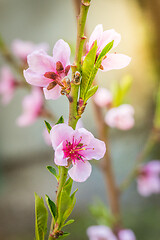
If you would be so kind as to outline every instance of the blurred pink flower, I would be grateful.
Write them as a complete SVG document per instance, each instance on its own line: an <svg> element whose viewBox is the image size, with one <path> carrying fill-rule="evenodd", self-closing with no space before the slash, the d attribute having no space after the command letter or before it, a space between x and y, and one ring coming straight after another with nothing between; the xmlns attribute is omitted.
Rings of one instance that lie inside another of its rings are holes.
<svg viewBox="0 0 160 240"><path fill-rule="evenodd" d="M95 138L94 137L90 132L83 128L80 128L76 130L73 130L72 127L68 126L67 124L63 123L64 124L59 124L54 126L51 131L50 134L52 144L53 148L55 151L55 156L54 158L55 164L68 167L72 164L73 165L69 171L68 172L70 176L74 181L79 182L83 182L90 176L91 172L91 164L87 161L93 158L97 160L101 159L104 155L106 150L105 143Z"/></svg>
<svg viewBox="0 0 160 240"><path fill-rule="evenodd" d="M110 109L107 113L105 117L105 121L107 125L113 128L117 128L122 130L126 130L131 129L134 125L134 120L133 116L134 114L134 110L132 106L128 104L123 104L118 107Z"/></svg>
<svg viewBox="0 0 160 240"><path fill-rule="evenodd" d="M98 89L94 96L94 100L96 104L100 107L107 107L111 105L112 101L112 95L110 91L104 88L100 88L102 87L98 88Z"/></svg>
<svg viewBox="0 0 160 240"><path fill-rule="evenodd" d="M96 26L89 39L89 41L86 45L86 49L88 53L90 49L91 49L95 41L97 40L98 49L97 52L97 56L98 56L105 46L110 42L114 40L114 43L112 49L114 49L119 43L121 39L121 35L117 33L114 29L103 31L103 27L102 24L100 24ZM125 67L130 63L131 59L131 58L126 55L122 54L112 53L107 53L101 64L102 65L101 69L104 71L106 71L114 69L120 69Z"/></svg>
<svg viewBox="0 0 160 240"><path fill-rule="evenodd" d="M50 135L46 127L43 132L43 136L46 144L50 146L51 144L52 146ZM76 129L84 127L83 126L83 124L81 119L79 119L76 126ZM68 120L63 121L67 124ZM52 128L54 126L53 124Z"/></svg>
<svg viewBox="0 0 160 240"><path fill-rule="evenodd" d="M21 60L26 62L27 60L27 56L33 52L34 51L36 51L42 49L46 51L48 51L49 47L47 43L45 43L35 44L29 41L23 41L19 39L15 39L12 43L11 49L12 47L12 53L13 51L14 55L21 59Z"/></svg>
<svg viewBox="0 0 160 240"><path fill-rule="evenodd" d="M22 104L23 108L23 112L21 116L17 119L17 124L22 127L29 125L35 122L36 120L40 115L41 111L43 107L43 94L41 89L37 87L34 87L32 90L31 94L28 95L24 97Z"/></svg>
<svg viewBox="0 0 160 240"><path fill-rule="evenodd" d="M134 234L132 230L128 229L123 229L119 231L118 234L118 239L121 240L136 240L135 234Z"/></svg>
<svg viewBox="0 0 160 240"><path fill-rule="evenodd" d="M27 59L29 67L27 70L24 70L24 76L26 80L29 84L41 87L44 87L44 92L46 99L56 99L60 97L61 95L61 87L64 87L63 82L62 80L68 75L70 68L70 48L68 44L64 41L61 39L56 42L56 43L53 49L53 57L49 56L44 50L35 51L29 55L28 55Z"/></svg>
<svg viewBox="0 0 160 240"><path fill-rule="evenodd" d="M2 103L4 104L8 104L11 100L13 98L14 90L15 92L16 82L13 75L12 74L11 69L10 71L9 67L5 66L1 69L0 84L0 94L2 97Z"/></svg>
<svg viewBox="0 0 160 240"><path fill-rule="evenodd" d="M142 196L146 197L154 193L160 193L160 161L156 160L154 160L142 166L139 171L139 175L137 181L138 187L138 191Z"/></svg>
<svg viewBox="0 0 160 240"><path fill-rule="evenodd" d="M96 226L92 226L87 229L87 234L89 238L89 240L117 240L116 236L115 236L110 228L106 226L102 225L98 225Z"/></svg>

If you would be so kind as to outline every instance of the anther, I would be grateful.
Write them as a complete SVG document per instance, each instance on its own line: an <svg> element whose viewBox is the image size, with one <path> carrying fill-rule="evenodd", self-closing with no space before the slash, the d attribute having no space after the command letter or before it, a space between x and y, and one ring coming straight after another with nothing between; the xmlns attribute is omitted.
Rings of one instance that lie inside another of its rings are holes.
<svg viewBox="0 0 160 240"><path fill-rule="evenodd" d="M56 61L56 71L59 73L63 72L64 69L62 64L59 60L57 63Z"/></svg>
<svg viewBox="0 0 160 240"><path fill-rule="evenodd" d="M52 72L46 72L44 75L44 77L55 80L58 76L56 73Z"/></svg>
<svg viewBox="0 0 160 240"><path fill-rule="evenodd" d="M47 90L50 90L54 88L57 84L55 81L48 84L50 85L47 86Z"/></svg>

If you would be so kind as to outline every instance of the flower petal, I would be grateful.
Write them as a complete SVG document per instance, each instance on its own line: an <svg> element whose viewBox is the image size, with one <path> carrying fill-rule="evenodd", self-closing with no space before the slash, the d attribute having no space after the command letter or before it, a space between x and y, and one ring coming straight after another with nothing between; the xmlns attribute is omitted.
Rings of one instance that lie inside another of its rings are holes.
<svg viewBox="0 0 160 240"><path fill-rule="evenodd" d="M109 227L102 225L98 225L96 226L92 226L87 229L87 234L89 238L89 240L96 240L100 239L107 240L117 240L117 239Z"/></svg>
<svg viewBox="0 0 160 240"><path fill-rule="evenodd" d="M100 50L102 51L105 46L110 42L114 40L113 46L112 49L116 47L119 43L121 39L121 35L114 30L115 29L109 29L111 30L107 30L103 32L100 44Z"/></svg>
<svg viewBox="0 0 160 240"><path fill-rule="evenodd" d="M77 182L82 182L86 181L89 176L90 176L92 169L91 165L90 163L86 161L84 162L80 160L77 160L75 164L73 166L68 172L68 173L73 180Z"/></svg>
<svg viewBox="0 0 160 240"><path fill-rule="evenodd" d="M68 42L67 44L64 40L60 39L61 40L58 40L54 46L53 51L53 58L55 63L59 61L61 62L64 68L68 65L70 65L70 48L68 44Z"/></svg>
<svg viewBox="0 0 160 240"><path fill-rule="evenodd" d="M36 121L37 117L36 115L33 115L28 112L24 112L21 116L20 115L16 121L17 125L21 127L23 127L28 126L32 124Z"/></svg>
<svg viewBox="0 0 160 240"><path fill-rule="evenodd" d="M100 87L100 89L99 87L93 98L96 104L100 107L106 107L110 106L111 103L113 98L111 92L108 90L104 88Z"/></svg>
<svg viewBox="0 0 160 240"><path fill-rule="evenodd" d="M52 80L44 77L44 76L38 73L33 72L33 71L28 68L28 69L23 71L24 76L27 82L32 85L36 86L45 87L51 82L52 82Z"/></svg>
<svg viewBox="0 0 160 240"><path fill-rule="evenodd" d="M58 99L61 95L60 90L61 92L61 87L58 85L57 85L52 89L48 90L47 88L43 88L44 93L45 97L47 100L52 99L53 100Z"/></svg>
<svg viewBox="0 0 160 240"><path fill-rule="evenodd" d="M86 46L88 52L90 50L94 42L97 40L97 43L98 47L101 41L101 39L103 32L103 28L102 24L100 24L96 26L91 35L89 39L89 41Z"/></svg>
<svg viewBox="0 0 160 240"><path fill-rule="evenodd" d="M125 67L130 63L131 59L129 56L122 54L112 53L114 54L107 54L107 57L102 61L103 71L108 71L114 69L120 69Z"/></svg>
<svg viewBox="0 0 160 240"><path fill-rule="evenodd" d="M67 158L64 158L63 146L64 142L61 142L57 148L55 150L55 155L54 160L55 164L56 164L60 166L67 166L68 162L67 163Z"/></svg>
<svg viewBox="0 0 160 240"><path fill-rule="evenodd" d="M75 139L79 141L81 138L81 143L88 145L94 137L91 132L90 132L84 128L78 128L74 133L74 135Z"/></svg>
<svg viewBox="0 0 160 240"><path fill-rule="evenodd" d="M50 132L50 136L53 148L56 150L56 149L60 143L67 140L67 141L71 141L72 139L72 138L74 131L71 127L64 123L60 124L58 124L53 127Z"/></svg>
<svg viewBox="0 0 160 240"><path fill-rule="evenodd" d="M55 72L56 69L55 62L54 62L52 57L48 55L47 54L44 50L40 49L42 50L35 51L32 53L28 55L27 60L29 66L29 70L30 68L31 70L40 74L44 74L46 72Z"/></svg>
<svg viewBox="0 0 160 240"><path fill-rule="evenodd" d="M103 158L104 155L106 151L106 146L104 142L98 139L94 138L93 138L90 143L90 144L87 145L86 150L85 149L82 153L84 157L88 160L90 160L94 159L98 160L102 158Z"/></svg>
<svg viewBox="0 0 160 240"><path fill-rule="evenodd" d="M118 234L119 240L136 240L136 238L132 230L128 229L123 229L119 231Z"/></svg>

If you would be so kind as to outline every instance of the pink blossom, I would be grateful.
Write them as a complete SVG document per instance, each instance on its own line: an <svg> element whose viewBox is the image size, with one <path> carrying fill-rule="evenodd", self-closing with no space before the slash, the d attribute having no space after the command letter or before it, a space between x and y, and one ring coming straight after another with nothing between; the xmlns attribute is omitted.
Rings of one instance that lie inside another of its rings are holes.
<svg viewBox="0 0 160 240"><path fill-rule="evenodd" d="M98 225L96 226L92 226L87 229L87 234L89 238L89 240L117 240L116 236L115 236L110 228L106 226L102 225Z"/></svg>
<svg viewBox="0 0 160 240"><path fill-rule="evenodd" d="M111 105L112 101L112 95L110 91L104 88L98 88L98 89L94 96L94 100L96 104L100 107L107 107Z"/></svg>
<svg viewBox="0 0 160 240"><path fill-rule="evenodd" d="M121 39L121 35L117 33L114 29L103 31L103 27L102 24L100 24L96 26L90 37L89 41L86 45L86 49L88 53L90 49L91 49L95 41L97 40L98 49L97 52L97 56L98 56L105 46L110 42L114 40L114 43L112 49L114 49L119 43ZM106 71L114 69L120 69L125 67L130 63L131 59L131 58L126 55L122 54L112 53L107 53L104 59L103 58L101 69L104 71Z"/></svg>
<svg viewBox="0 0 160 240"><path fill-rule="evenodd" d="M2 103L4 104L8 104L11 100L13 98L14 90L15 92L16 83L14 77L11 72L9 68L10 67L5 66L1 69L0 84L0 93L2 97Z"/></svg>
<svg viewBox="0 0 160 240"><path fill-rule="evenodd" d="M115 108L110 109L107 113L105 117L105 120L106 124L112 128L117 128L122 130L126 130L131 129L134 125L134 120L133 116L134 114L134 110L132 106L128 104L124 104L120 106Z"/></svg>
<svg viewBox="0 0 160 240"><path fill-rule="evenodd" d="M154 193L160 193L160 161L156 160L154 160L142 166L139 171L139 175L137 181L138 187L138 191L142 196L146 197Z"/></svg>
<svg viewBox="0 0 160 240"><path fill-rule="evenodd" d="M41 50L35 51L29 55L28 55L27 59L29 67L27 70L24 70L24 76L26 80L29 84L41 87L44 87L44 92L46 99L56 99L60 97L61 95L61 87L65 88L63 80L65 80L65 78L68 74L70 69L70 48L68 44L64 41L61 39L56 42L56 43L53 49L53 57L49 56L44 50Z"/></svg>
<svg viewBox="0 0 160 240"><path fill-rule="evenodd" d="M24 97L22 104L23 108L23 112L21 116L17 119L17 124L22 127L25 126L29 125L35 122L38 117L40 116L42 108L43 108L43 94L41 89L37 87L34 87L32 90L31 94L28 95Z"/></svg>
<svg viewBox="0 0 160 240"><path fill-rule="evenodd" d="M14 54L16 56L21 59L21 60L26 62L27 60L27 56L34 51L36 51L42 49L46 51L48 51L49 47L47 43L45 43L35 44L29 41L23 41L19 39L15 39L13 42L11 47Z"/></svg>
<svg viewBox="0 0 160 240"><path fill-rule="evenodd" d="M104 155L106 150L105 143L95 138L94 137L90 132L83 128L80 128L76 130L73 130L72 127L68 126L67 124L63 123L64 124L59 124L54 126L51 131L50 134L52 144L53 148L55 151L55 156L54 158L55 164L68 167L72 164L73 165L68 172L71 178L75 181L79 182L83 182L90 176L91 172L91 164L87 161L93 158L97 160L101 159Z"/></svg>
<svg viewBox="0 0 160 240"><path fill-rule="evenodd" d="M43 132L43 136L46 144L50 146L51 144L52 146L50 135L46 127ZM76 126L76 129L82 128L83 127L83 123L81 119L79 119ZM67 120L63 121L66 123L69 121ZM52 128L54 126L53 124Z"/></svg>
<svg viewBox="0 0 160 240"><path fill-rule="evenodd" d="M119 231L118 234L118 239L121 240L136 240L135 234L134 234L132 230L128 229L123 229Z"/></svg>

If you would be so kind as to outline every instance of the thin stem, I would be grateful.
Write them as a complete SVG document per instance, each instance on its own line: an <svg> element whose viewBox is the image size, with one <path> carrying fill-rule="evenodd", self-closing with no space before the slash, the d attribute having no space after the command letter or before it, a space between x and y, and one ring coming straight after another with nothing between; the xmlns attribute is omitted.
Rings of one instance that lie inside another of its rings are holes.
<svg viewBox="0 0 160 240"><path fill-rule="evenodd" d="M104 176L106 188L107 195L112 213L115 218L115 223L113 227L113 230L116 232L121 226L121 219L119 197L119 193L118 189L116 185L115 178L113 170L112 162L109 145L108 136L108 128L104 121L103 115L100 107L98 106L93 102L94 110L95 111L96 123L98 129L99 137L101 140L105 142L106 146L106 152L103 159L101 161L101 165L100 165Z"/></svg>
<svg viewBox="0 0 160 240"><path fill-rule="evenodd" d="M90 5L90 1L88 0L82 0L81 3L80 11L80 15L78 16L77 29L77 36L76 49L74 65L72 67L72 76L74 79L75 72L78 71L80 72L81 70L81 60L83 52L83 47L85 39L84 32L85 25L88 11ZM71 95L70 105L69 110L70 108L69 121L69 125L73 127L75 129L77 122L80 117L77 112L77 102L78 98L79 84L78 86L71 83L71 90L70 97Z"/></svg>
<svg viewBox="0 0 160 240"><path fill-rule="evenodd" d="M77 70L80 71L81 67L81 60L83 51L84 37L83 39L84 34L84 30L87 14L89 6L88 3L90 1L83 0L82 3L80 10L80 14L77 27L77 40L76 49L75 62L73 66L72 67L72 75L74 78L74 75ZM76 128L76 125L79 118L77 115L77 110L78 94L79 86L75 85L72 82L71 85L71 91L69 99L69 120L68 124L74 129ZM58 187L56 198L56 206L58 206L59 198L60 195L63 187L66 181L67 177L68 169L65 167L60 167L60 178L59 182ZM51 231L58 230L59 230L57 224L54 225L54 222L52 218L51 229ZM53 240L54 238L50 235L48 239L49 240Z"/></svg>

